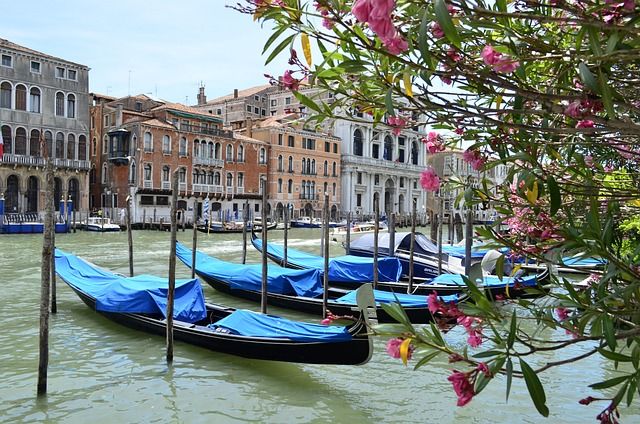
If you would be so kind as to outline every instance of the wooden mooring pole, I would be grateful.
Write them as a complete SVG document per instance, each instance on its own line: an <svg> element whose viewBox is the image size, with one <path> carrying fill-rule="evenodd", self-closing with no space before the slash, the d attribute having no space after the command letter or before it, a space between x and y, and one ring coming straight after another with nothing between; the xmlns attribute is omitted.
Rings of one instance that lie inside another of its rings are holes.
<svg viewBox="0 0 640 424"><path fill-rule="evenodd" d="M262 273L261 296L261 312L266 315L267 311L267 274L268 270L267 263L267 216L266 212L267 206L267 177L265 176L261 178L263 182L262 195L262 207L261 211L262 221Z"/></svg>
<svg viewBox="0 0 640 424"><path fill-rule="evenodd" d="M351 225L352 221L351 216L351 212L348 212L347 215L345 243L345 247L346 253L348 256L350 253L351 233Z"/></svg>
<svg viewBox="0 0 640 424"><path fill-rule="evenodd" d="M323 318L326 318L327 314L328 304L329 271L329 196L327 191L324 194L323 221L323 231L322 235L323 241L323 256L324 260L323 275Z"/></svg>
<svg viewBox="0 0 640 424"><path fill-rule="evenodd" d="M288 256L288 237L289 215L289 206L287 205L284 212L284 250L283 267L287 268Z"/></svg>
<svg viewBox="0 0 640 424"><path fill-rule="evenodd" d="M130 277L134 277L133 253L133 241L132 237L131 216L131 196L129 195L126 199L126 222L128 237L129 262Z"/></svg>
<svg viewBox="0 0 640 424"><path fill-rule="evenodd" d="M378 281L378 261L379 251L378 253L379 245L379 239L378 241L379 233L379 200L375 198L374 203L374 208L375 216L374 225L375 225L374 232L374 241L373 264L373 287L374 291L377 287Z"/></svg>
<svg viewBox="0 0 640 424"><path fill-rule="evenodd" d="M409 263L408 269L409 273L408 289L407 292L412 294L413 290L414 270L414 262L415 240L416 214L417 204L416 206L417 200L413 199L412 205L411 228L410 242Z"/></svg>
<svg viewBox="0 0 640 424"><path fill-rule="evenodd" d="M40 317L39 334L39 357L37 387L37 393L38 397L46 395L47 389L47 383L49 355L49 316L50 296L51 260L54 250L52 235L55 228L52 229L54 210L54 185L53 164L49 158L46 165L45 177L47 190L50 195L46 197L46 216L44 222L43 246L42 250L41 281Z"/></svg>
<svg viewBox="0 0 640 424"><path fill-rule="evenodd" d="M243 222L242 237L243 241L242 256L242 264L246 264L247 250L247 237L248 217L249 213L248 212L248 200L246 200L243 209ZM263 225L267 225L264 222Z"/></svg>
<svg viewBox="0 0 640 424"><path fill-rule="evenodd" d="M166 357L168 363L171 364L173 360L173 320L174 300L175 288L176 248L177 218L177 205L179 173L175 170L172 176L172 192L171 215L171 230L169 268L169 276L166 315L166 322L167 326L166 331L167 348Z"/></svg>
<svg viewBox="0 0 640 424"><path fill-rule="evenodd" d="M55 237L56 239L55 230L56 221L55 212L55 207L50 217L51 221L51 239L52 253L50 259L50 271L51 279L50 283L51 287L51 304L50 306L52 315L57 313L57 292L56 279L55 256ZM52 203L55 203L55 196L52 201ZM66 214L66 207L65 209L65 216ZM49 217L45 217L46 220Z"/></svg>
<svg viewBox="0 0 640 424"><path fill-rule="evenodd" d="M194 199L193 214L193 224L192 229L193 227L192 244L192 254L191 275L191 279L195 278L196 262L197 237L198 230L197 229L198 214L197 209L197 199L198 198Z"/></svg>

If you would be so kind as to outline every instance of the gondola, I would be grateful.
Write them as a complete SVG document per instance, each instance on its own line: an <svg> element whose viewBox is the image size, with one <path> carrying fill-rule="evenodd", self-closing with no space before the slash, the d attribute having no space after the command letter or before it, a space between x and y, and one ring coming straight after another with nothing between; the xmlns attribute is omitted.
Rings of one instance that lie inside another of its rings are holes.
<svg viewBox="0 0 640 424"><path fill-rule="evenodd" d="M228 234L237 234L243 232L242 224L238 225L232 225L217 224L209 226L205 225L197 225L196 228L199 232L211 234L209 233L221 234L219 233ZM278 224L276 221L267 225L267 230L271 230L276 229ZM261 231L261 226L257 224L255 231ZM251 232L251 227L246 230Z"/></svg>
<svg viewBox="0 0 640 424"><path fill-rule="evenodd" d="M373 306L373 295L369 285L356 293L358 304L354 322L347 326L329 326L299 322L264 314L205 303L201 285L197 279L176 281L174 308L174 339L216 351L253 359L320 364L360 365L368 362L372 354L372 342L368 335L368 317L366 311ZM71 287L87 306L116 322L134 329L161 335L166 334L166 321L165 316L168 287L167 279L145 275L127 278L98 267L75 256L56 249L55 257L56 273Z"/></svg>
<svg viewBox="0 0 640 424"><path fill-rule="evenodd" d="M373 273L373 259L349 255L329 258L329 284L333 286L355 288L363 283L372 282L374 278ZM267 256L278 265L294 269L311 269L324 270L324 258L294 249L287 248L287 260L285 264L283 247L272 243L267 243ZM400 262L396 257L381 257L378 261L378 281L387 282L396 282L400 279L402 270ZM251 238L252 244L258 251L262 252L262 240L252 232Z"/></svg>
<svg viewBox="0 0 640 424"><path fill-rule="evenodd" d="M272 264L268 266L267 285L268 289L267 300L269 305L292 309L317 315L323 315L323 289L321 272L315 269L303 270L286 269ZM238 297L257 302L261 301L262 264L250 265L235 264L217 259L196 250L196 274L216 290ZM400 302L412 323L426 323L434 320L428 309L426 296L419 296L374 290L374 297L377 304L376 313L378 323L393 323L397 322L379 304L384 303ZM332 314L340 316L352 314L355 307L354 298L356 291L329 288L327 308ZM176 256L190 269L192 262L192 251L181 244L177 243ZM459 296L441 297L443 302L456 302Z"/></svg>

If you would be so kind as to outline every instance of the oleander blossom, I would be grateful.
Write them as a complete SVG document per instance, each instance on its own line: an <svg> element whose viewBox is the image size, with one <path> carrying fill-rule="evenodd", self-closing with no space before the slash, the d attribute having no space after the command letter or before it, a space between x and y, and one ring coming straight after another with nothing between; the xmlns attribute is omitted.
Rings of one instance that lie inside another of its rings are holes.
<svg viewBox="0 0 640 424"><path fill-rule="evenodd" d="M352 8L352 13L360 23L367 23L371 29L381 40L389 53L396 55L400 54L408 49L408 43L398 32L393 23L392 18L392 13L396 7L395 0L356 0Z"/></svg>
<svg viewBox="0 0 640 424"><path fill-rule="evenodd" d="M405 339L401 338L394 338L388 340L386 346L386 350L389 355L390 356L396 359L401 359L400 348ZM410 344L407 355L407 359L410 360L412 356L413 351L415 348L415 346Z"/></svg>
<svg viewBox="0 0 640 424"><path fill-rule="evenodd" d="M475 394L473 386L469 380L470 373L464 373L453 369L453 374L447 378L452 384L455 392L458 398L457 406L464 406L471 401Z"/></svg>
<svg viewBox="0 0 640 424"><path fill-rule="evenodd" d="M510 73L515 71L519 66L519 62L506 55L503 54L497 51L490 45L486 45L483 49L480 55L484 62L486 64L492 67L493 70L500 73Z"/></svg>
<svg viewBox="0 0 640 424"><path fill-rule="evenodd" d="M420 179L420 183L423 188L428 191L435 192L440 188L440 179L435 171L432 167L430 167L421 172Z"/></svg>
<svg viewBox="0 0 640 424"><path fill-rule="evenodd" d="M472 168L477 171L482 170L484 166L486 161L482 155L478 150L474 149L467 149L463 154L463 160L471 165Z"/></svg>
<svg viewBox="0 0 640 424"><path fill-rule="evenodd" d="M293 77L293 72L290 70L286 70L283 75L281 79L282 85L286 88L292 90L298 90L301 81L300 80Z"/></svg>
<svg viewBox="0 0 640 424"><path fill-rule="evenodd" d="M445 150L445 146L437 132L433 131L428 133L427 137L422 137L421 140L426 146L427 152L432 154L435 153L440 152Z"/></svg>
<svg viewBox="0 0 640 424"><path fill-rule="evenodd" d="M407 122L403 117L399 116L392 116L387 119L388 124L392 127L392 131L394 135L398 136L405 127Z"/></svg>

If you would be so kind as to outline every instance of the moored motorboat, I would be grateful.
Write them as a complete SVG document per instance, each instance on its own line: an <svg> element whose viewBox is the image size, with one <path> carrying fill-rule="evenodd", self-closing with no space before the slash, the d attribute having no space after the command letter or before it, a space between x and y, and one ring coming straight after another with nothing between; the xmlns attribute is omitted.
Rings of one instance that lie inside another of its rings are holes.
<svg viewBox="0 0 640 424"><path fill-rule="evenodd" d="M104 217L93 216L88 218L81 226L87 231L98 232L116 232L121 231L120 226L111 222L110 218Z"/></svg>
<svg viewBox="0 0 640 424"><path fill-rule="evenodd" d="M359 365L368 362L372 353L372 343L368 335L366 310L374 305L370 287L365 286L357 294L357 309L353 323L347 326L329 326L293 321L278 317L206 303L198 279L176 281L175 287L173 333L175 339L216 351L254 359L307 363ZM166 311L168 284L167 278L142 275L130 278L123 277L98 267L70 254L55 249L56 273L74 290L87 306L114 321L134 329L162 335L166 334Z"/></svg>

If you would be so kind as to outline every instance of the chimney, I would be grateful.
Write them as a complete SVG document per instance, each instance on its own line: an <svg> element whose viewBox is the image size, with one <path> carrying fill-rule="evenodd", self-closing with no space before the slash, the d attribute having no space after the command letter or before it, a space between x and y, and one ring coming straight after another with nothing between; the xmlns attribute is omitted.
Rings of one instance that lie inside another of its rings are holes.
<svg viewBox="0 0 640 424"><path fill-rule="evenodd" d="M204 85L201 85L199 89L199 92L197 96L197 103L199 106L202 105L206 104L206 100L205 89Z"/></svg>
<svg viewBox="0 0 640 424"><path fill-rule="evenodd" d="M116 119L115 126L117 127L121 127L123 123L123 105L122 103L118 103L116 106L117 111L116 114Z"/></svg>
<svg viewBox="0 0 640 424"><path fill-rule="evenodd" d="M245 127L246 125L246 136L252 138L252 133L253 121L251 117L247 117L246 120Z"/></svg>
<svg viewBox="0 0 640 424"><path fill-rule="evenodd" d="M234 99L237 98L238 98L238 89L234 89Z"/></svg>

